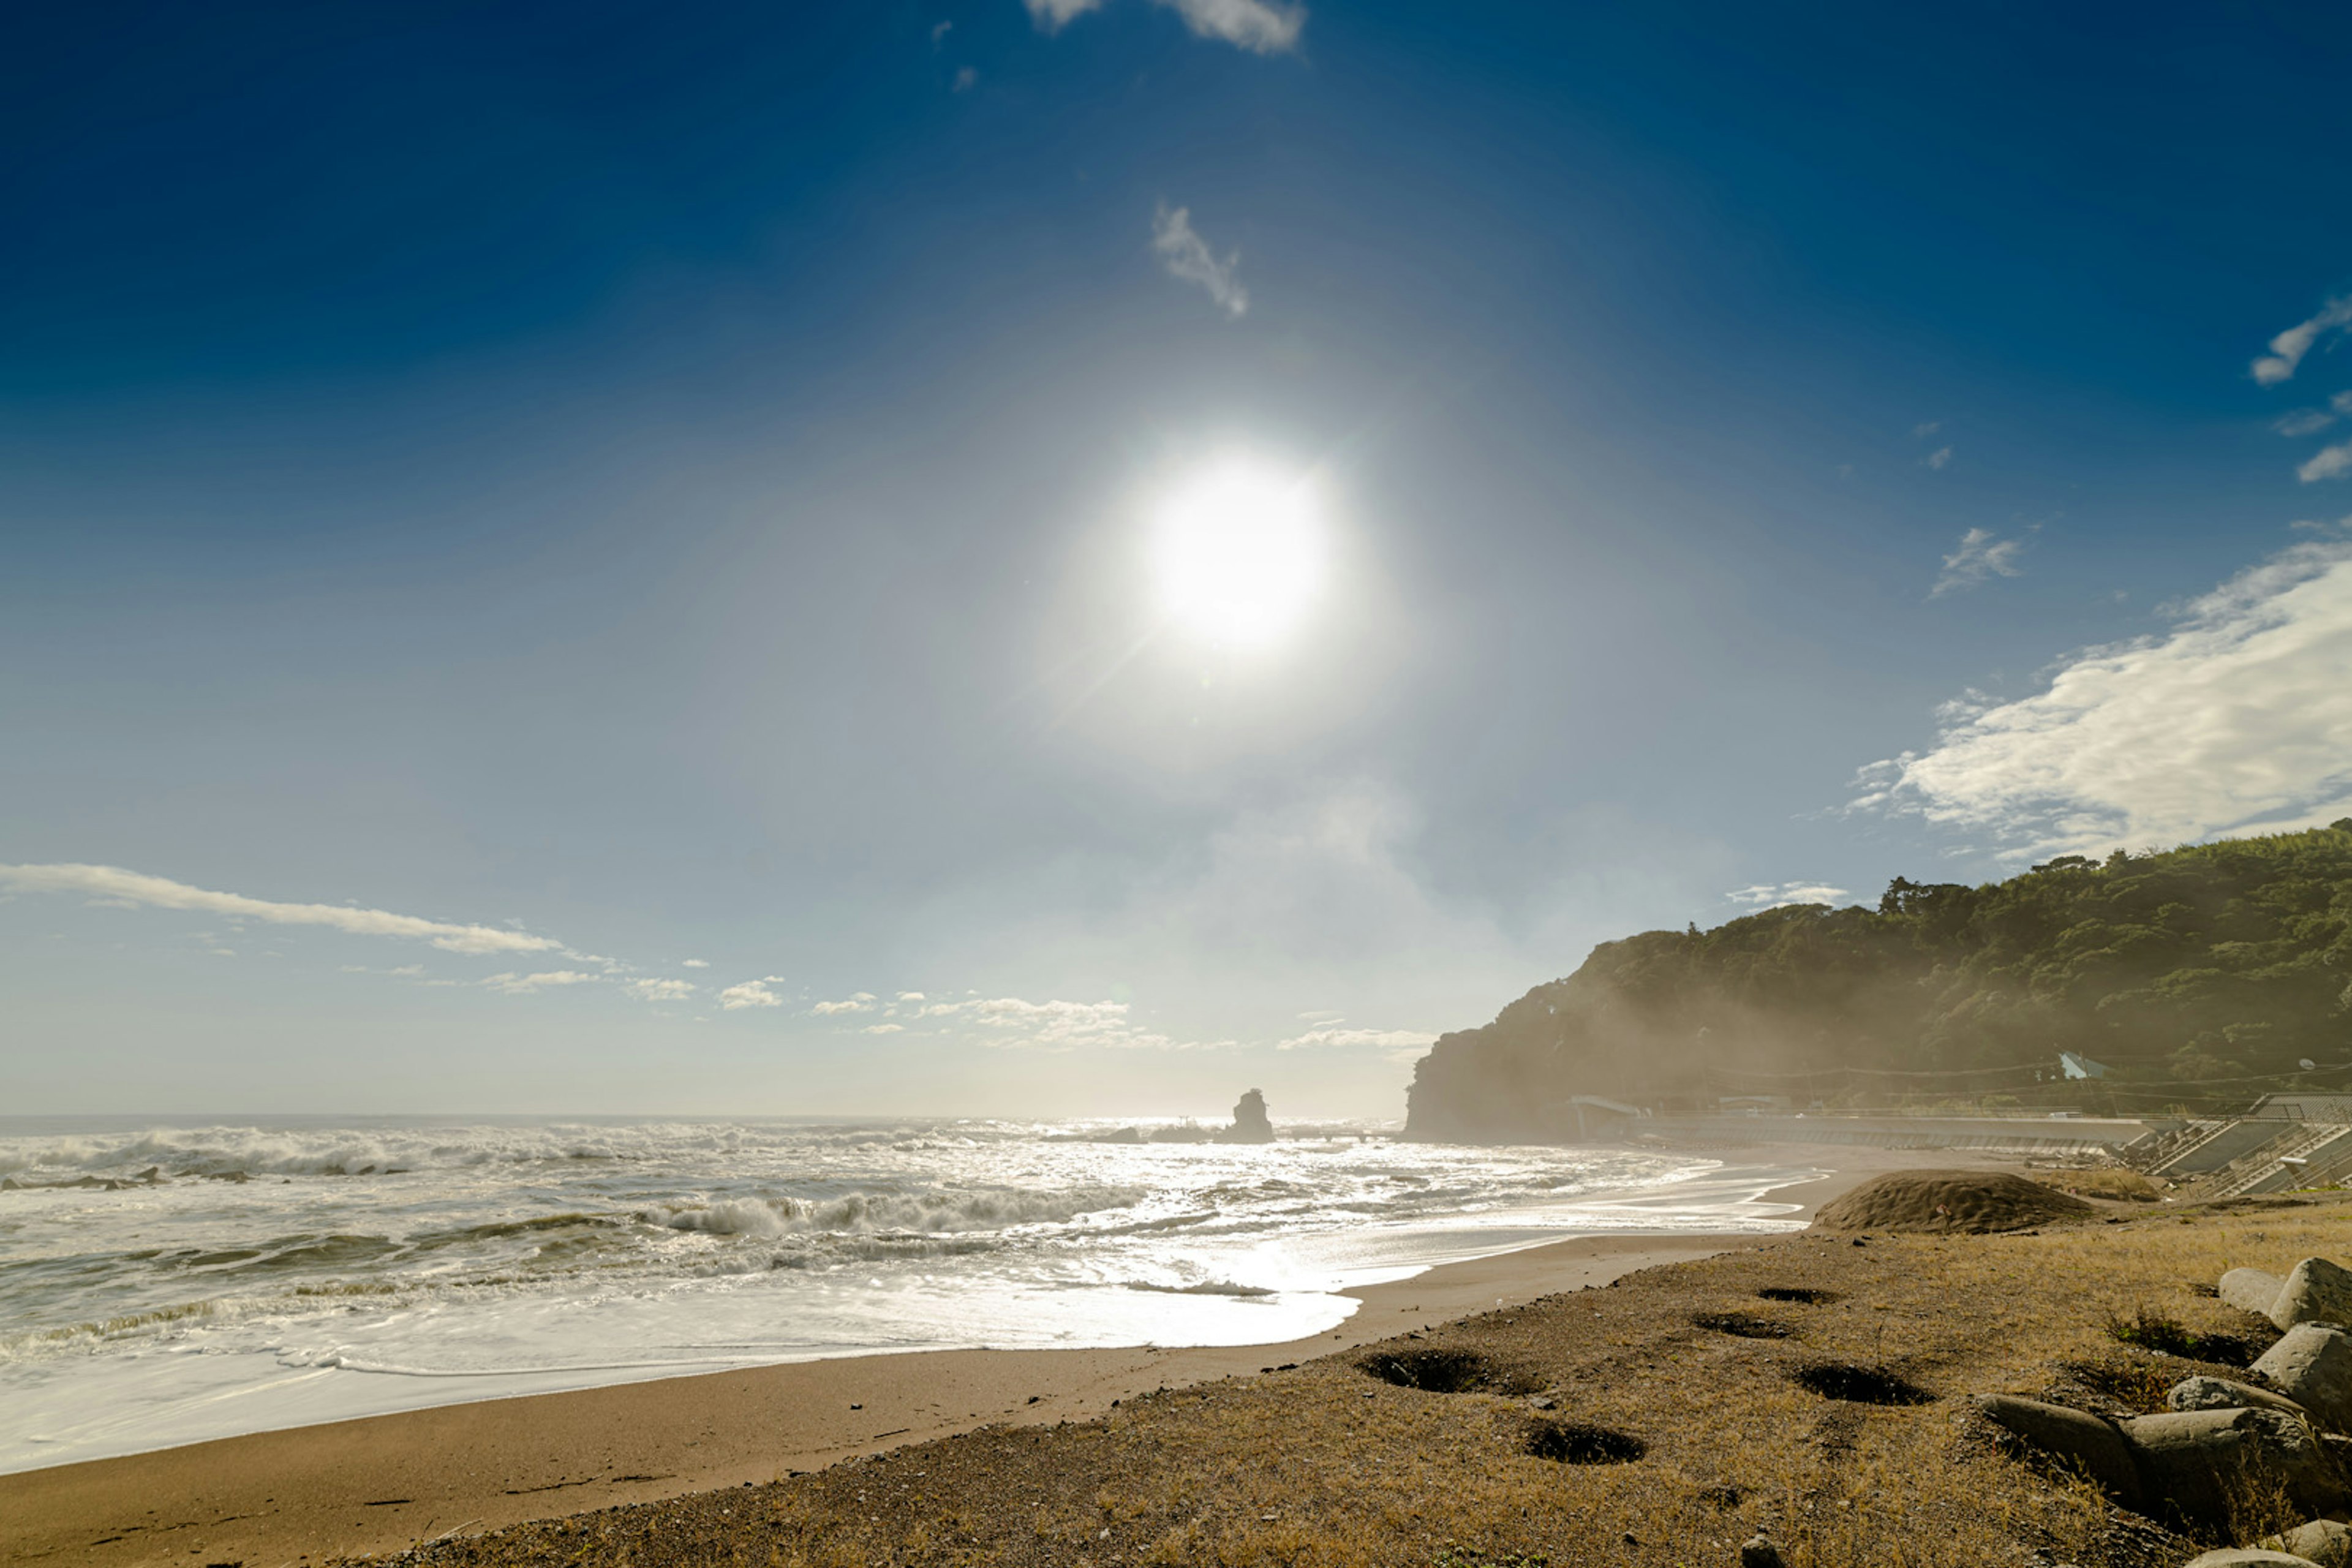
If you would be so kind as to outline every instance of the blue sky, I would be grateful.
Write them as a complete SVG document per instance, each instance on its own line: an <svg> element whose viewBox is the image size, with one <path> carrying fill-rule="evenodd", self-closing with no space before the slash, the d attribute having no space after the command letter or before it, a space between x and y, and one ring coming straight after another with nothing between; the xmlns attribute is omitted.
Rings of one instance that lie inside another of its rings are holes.
<svg viewBox="0 0 2352 1568"><path fill-rule="evenodd" d="M1252 1083L1286 1112L1393 1116L1418 1046L1578 963L1593 941L1802 896L1872 899L1890 876L1990 879L2040 856L2326 821L2352 810L2351 360L2352 226L2336 112L2352 27L2335 7L1949 11L999 0L966 5L84 8L38 19L1 69L9 287L0 292L0 1097L22 1110L1216 1113ZM1318 586L1265 647L1236 647L1169 624L1149 542L1171 497L1235 460L1312 487Z"/></svg>

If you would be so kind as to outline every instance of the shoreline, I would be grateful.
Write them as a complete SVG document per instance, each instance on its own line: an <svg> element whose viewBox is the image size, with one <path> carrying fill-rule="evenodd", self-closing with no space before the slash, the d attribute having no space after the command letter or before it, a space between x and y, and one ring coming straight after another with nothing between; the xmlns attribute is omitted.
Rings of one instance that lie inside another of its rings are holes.
<svg viewBox="0 0 2352 1568"><path fill-rule="evenodd" d="M1264 1373L1498 1307L1607 1283L1638 1269L1780 1244L1797 1233L1627 1233L1572 1237L1433 1267L1403 1279L1346 1289L1361 1305L1335 1330L1305 1339L1241 1346L938 1351L849 1356L479 1401L273 1431L0 1475L0 1563L70 1561L112 1565L199 1560L268 1564L393 1551L440 1536L770 1480L987 1426L1088 1421L1136 1394ZM1862 1180L1887 1170L1931 1166L2012 1167L2017 1161L1968 1151L1770 1146L1775 1161L1823 1173L1761 1194L1763 1201L1797 1204L1793 1223Z"/></svg>

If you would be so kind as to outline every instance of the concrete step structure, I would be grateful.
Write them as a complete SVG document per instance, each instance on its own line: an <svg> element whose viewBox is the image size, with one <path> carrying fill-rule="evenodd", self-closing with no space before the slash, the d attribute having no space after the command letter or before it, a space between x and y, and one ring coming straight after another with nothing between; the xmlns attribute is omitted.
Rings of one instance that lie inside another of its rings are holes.
<svg viewBox="0 0 2352 1568"><path fill-rule="evenodd" d="M2309 1184L2311 1172L2352 1163L2352 1125L2335 1123L2286 1123L2284 1135L2273 1139L2228 1170L2210 1195L2223 1198L2281 1191Z"/></svg>

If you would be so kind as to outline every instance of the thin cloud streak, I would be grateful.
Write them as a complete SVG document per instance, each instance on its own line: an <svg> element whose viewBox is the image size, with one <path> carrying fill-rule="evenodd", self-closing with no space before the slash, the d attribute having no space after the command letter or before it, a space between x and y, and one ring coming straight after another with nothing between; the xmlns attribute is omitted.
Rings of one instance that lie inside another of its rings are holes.
<svg viewBox="0 0 2352 1568"><path fill-rule="evenodd" d="M2015 562L2024 544L2020 539L1998 540L1989 529L1971 528L1964 534L1954 552L1943 558L1943 569L1929 594L1931 599L1976 586L1995 575L2012 577L2022 575L2022 569Z"/></svg>
<svg viewBox="0 0 2352 1568"><path fill-rule="evenodd" d="M512 930L436 921L378 910L329 904L284 902L203 889L164 878L103 865L64 863L0 866L0 889L27 892L78 892L120 905L207 912L274 924L319 926L352 934L425 941L437 949L467 955L565 951L561 942Z"/></svg>
<svg viewBox="0 0 2352 1568"><path fill-rule="evenodd" d="M1791 881L1779 884L1756 885L1726 893L1725 898L1731 902L1747 906L1757 911L1799 904L1832 904L1848 896L1848 889L1826 884Z"/></svg>
<svg viewBox="0 0 2352 1568"><path fill-rule="evenodd" d="M1196 37L1225 42L1255 54L1287 53L1297 47L1308 13L1302 5L1269 4L1266 0L1153 0L1156 5L1176 11L1188 29ZM1076 17L1101 9L1104 0L1024 0L1034 25L1048 34L1055 33Z"/></svg>

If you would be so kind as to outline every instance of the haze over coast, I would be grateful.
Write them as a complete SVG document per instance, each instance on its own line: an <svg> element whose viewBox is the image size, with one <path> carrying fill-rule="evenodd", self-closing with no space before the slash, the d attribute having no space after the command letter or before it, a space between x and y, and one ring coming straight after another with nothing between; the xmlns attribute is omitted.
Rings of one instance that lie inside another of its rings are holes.
<svg viewBox="0 0 2352 1568"><path fill-rule="evenodd" d="M2165 1404L2200 1378L2243 1399L2269 1339L2219 1281L2320 1266L2352 1128L2352 235L2340 148L2352 14L2319 5L2086 13L1287 0L945 0L190 7L133 3L23 17L0 68L9 287L0 289L0 1563L492 1563L1629 1568L2170 1568L2315 1521L2181 1511L2134 1467L2221 1409L2332 1475L2330 1414ZM2124 1481L2084 1491L1985 1423L2044 1405Z"/></svg>

